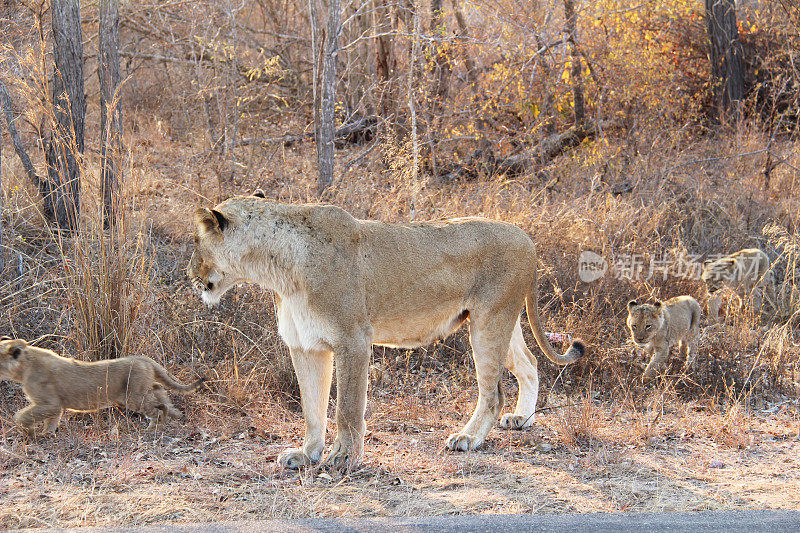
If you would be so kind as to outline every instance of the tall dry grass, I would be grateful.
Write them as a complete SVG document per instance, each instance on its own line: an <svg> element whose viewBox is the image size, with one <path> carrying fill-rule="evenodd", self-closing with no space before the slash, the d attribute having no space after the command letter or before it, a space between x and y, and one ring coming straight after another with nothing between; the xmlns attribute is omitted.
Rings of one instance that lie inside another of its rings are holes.
<svg viewBox="0 0 800 533"><path fill-rule="evenodd" d="M778 314L757 316L746 309L730 310L724 326L703 333L697 373L688 373L677 359L668 369L667 376L687 398L705 394L717 398L791 389L797 386L799 301L797 284L798 172L783 164L773 170L768 190L764 190L762 148L772 141L756 119L713 132L698 128L696 119L672 113L653 123L637 120L571 150L540 171L512 178L485 176L447 186L408 178L412 155L404 139L386 135L370 153L358 148L339 150L342 172L324 200L341 206L359 217L395 222L475 215L512 222L525 229L538 244L541 260L541 307L547 329L583 337L591 345L588 357L565 370L540 361L544 387L583 393L589 384L604 395L639 395L642 357L626 340L624 303L634 297L666 298L686 293L702 299L705 291L698 278L674 275L629 279L609 273L593 283L583 283L576 277L579 252L590 249L612 262L637 253L646 259L704 257L759 245L774 259L780 284ZM131 85L139 111L126 108L126 157L121 222L108 231L99 223L99 163L91 139L80 160L84 182L82 227L75 237L52 232L37 214L40 201L14 160L2 160L13 176L4 192L8 265L0 305L12 334L32 338L73 355L95 358L142 352L175 365L198 366L210 372L219 402L234 410L250 409L249 394L266 389L270 398L297 400L297 390L286 350L277 336L271 300L255 287L235 288L217 311L204 310L183 277L190 250L190 214L198 203L211 204L228 196L261 188L273 199L289 202L317 202L312 143L273 149L254 144L233 149L237 172L227 178L208 166L205 117L179 98L149 102ZM376 359L385 357L391 370L381 387L414 386L414 371L429 368L445 372L461 385L470 384L468 345L463 334L431 349L408 352L376 351ZM18 62L23 73L12 88L29 125L51 121L46 54L39 47ZM775 151L791 155L797 141L784 136L771 143ZM142 71L136 81L143 86L162 79L164 73ZM263 138L280 127L255 124L247 132ZM98 107L90 99L87 125L98 123ZM182 87L190 85L191 74L176 72ZM27 128L29 140L42 132ZM305 117L295 114L291 118L301 124ZM159 96L171 89L161 83Z"/></svg>

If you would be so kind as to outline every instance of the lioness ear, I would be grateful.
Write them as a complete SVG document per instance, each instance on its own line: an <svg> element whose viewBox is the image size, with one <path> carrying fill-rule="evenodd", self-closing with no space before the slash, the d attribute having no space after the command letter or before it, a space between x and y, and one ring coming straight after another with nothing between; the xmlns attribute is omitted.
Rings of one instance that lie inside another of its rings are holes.
<svg viewBox="0 0 800 533"><path fill-rule="evenodd" d="M214 209L200 208L195 213L195 222L201 234L221 234L229 224L229 220L220 212Z"/></svg>
<svg viewBox="0 0 800 533"><path fill-rule="evenodd" d="M12 338L6 335L2 335L4 336L0 337L0 341L12 340Z"/></svg>
<svg viewBox="0 0 800 533"><path fill-rule="evenodd" d="M264 191L260 189L257 189L257 190L253 192L252 196L264 199L266 199L266 196Z"/></svg>
<svg viewBox="0 0 800 533"><path fill-rule="evenodd" d="M638 301L635 299L628 302L628 309L631 310L636 306L638 305Z"/></svg>
<svg viewBox="0 0 800 533"><path fill-rule="evenodd" d="M656 310L660 310L662 307L662 302L660 301L656 301L654 305L654 306Z"/></svg>

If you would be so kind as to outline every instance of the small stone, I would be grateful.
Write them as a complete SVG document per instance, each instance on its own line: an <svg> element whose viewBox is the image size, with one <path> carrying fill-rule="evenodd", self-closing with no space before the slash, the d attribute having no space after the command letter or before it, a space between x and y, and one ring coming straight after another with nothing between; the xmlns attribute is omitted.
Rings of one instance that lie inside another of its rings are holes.
<svg viewBox="0 0 800 533"><path fill-rule="evenodd" d="M725 467L725 464L721 461L717 460L713 460L715 461L711 461L708 465L708 468L716 469L720 469Z"/></svg>
<svg viewBox="0 0 800 533"><path fill-rule="evenodd" d="M544 442L540 442L534 447L535 451L542 453L547 453L551 451L552 451L553 447L550 443Z"/></svg>

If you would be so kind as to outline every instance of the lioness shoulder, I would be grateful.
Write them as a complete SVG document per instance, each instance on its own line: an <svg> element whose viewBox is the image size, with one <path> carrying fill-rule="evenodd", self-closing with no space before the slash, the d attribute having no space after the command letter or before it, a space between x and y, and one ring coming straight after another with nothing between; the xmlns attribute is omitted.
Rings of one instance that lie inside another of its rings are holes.
<svg viewBox="0 0 800 533"><path fill-rule="evenodd" d="M670 348L677 344L682 356L686 358L687 364L692 365L696 356L696 339L699 332L699 323L702 309L699 304L692 296L679 296L663 302L657 300L654 304L640 303L635 299L628 303L627 325L634 343L652 356L644 372L644 379L651 379L657 374L668 358Z"/></svg>
<svg viewBox="0 0 800 533"><path fill-rule="evenodd" d="M145 356L133 356L97 362L85 362L60 356L53 351L33 346L22 339L6 339L0 341L0 378L20 382L30 404L16 413L14 418L26 431L33 432L36 425L44 422L44 433L53 433L57 427L64 410L83 411L92 411L111 406L123 407L142 414L150 419L149 430L170 417L178 418L182 415L171 403L163 387L184 391L195 390L203 380L187 385L178 382L159 364Z"/></svg>

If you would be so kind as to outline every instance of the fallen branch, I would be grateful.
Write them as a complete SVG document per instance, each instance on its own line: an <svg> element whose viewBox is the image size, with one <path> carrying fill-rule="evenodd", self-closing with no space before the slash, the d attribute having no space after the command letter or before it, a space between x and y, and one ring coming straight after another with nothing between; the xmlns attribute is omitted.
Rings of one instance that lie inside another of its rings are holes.
<svg viewBox="0 0 800 533"><path fill-rule="evenodd" d="M379 121L379 117L372 115L345 124L336 129L334 137L335 148L342 148L350 144L361 145L369 142L376 138L378 130ZM310 132L303 134L287 134L280 137L266 138L260 138L254 137L242 139L241 141L237 142L237 146L247 146L255 144L268 145L282 143L284 147L290 147L310 139L314 139L314 133Z"/></svg>
<svg viewBox="0 0 800 533"><path fill-rule="evenodd" d="M593 137L610 125L603 125L598 122L588 122L583 126L573 126L564 132L551 135L545 138L537 145L531 149L508 157L500 158L495 157L490 148L486 147L477 150L465 165L450 165L447 172L437 176L437 181L446 184L462 178L476 178L480 173L492 176L499 175L505 175L511 177L523 174L535 168L545 167L549 162L568 149L579 145L584 139Z"/></svg>

